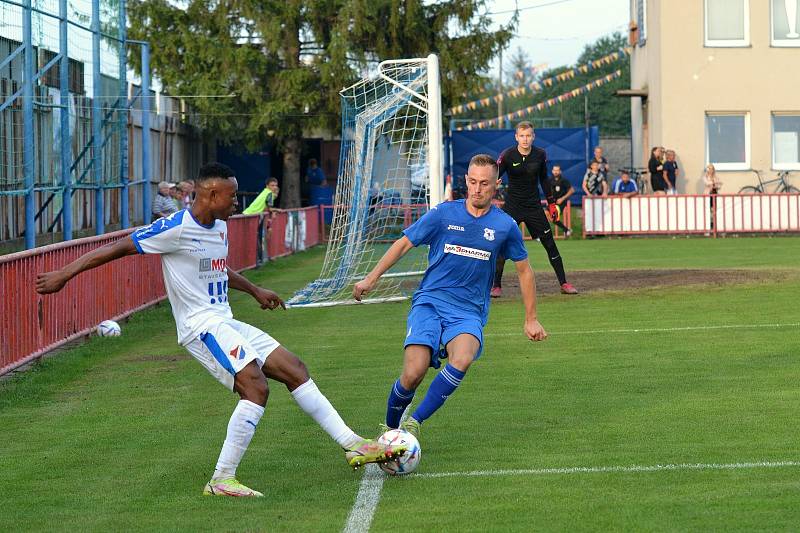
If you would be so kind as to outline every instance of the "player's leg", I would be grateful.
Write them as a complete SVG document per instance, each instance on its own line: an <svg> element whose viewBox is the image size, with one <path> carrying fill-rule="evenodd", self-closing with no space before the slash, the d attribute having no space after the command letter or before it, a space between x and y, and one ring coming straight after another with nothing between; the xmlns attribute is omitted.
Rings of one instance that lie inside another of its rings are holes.
<svg viewBox="0 0 800 533"><path fill-rule="evenodd" d="M477 337L470 333L460 333L446 343L446 347L448 355L448 362L432 381L423 400L411 416L413 420L421 424L435 413L455 391L461 383L469 367L480 351L481 343Z"/></svg>
<svg viewBox="0 0 800 533"><path fill-rule="evenodd" d="M187 348L193 356L228 388L238 393L240 399L229 421L224 442L212 478L203 490L206 495L243 496L263 496L260 492L249 489L236 480L236 470L253 437L256 428L263 414L268 395L267 382L259 368L263 362L255 348L228 324L222 323L213 326L205 333L188 344Z"/></svg>
<svg viewBox="0 0 800 533"><path fill-rule="evenodd" d="M404 343L404 361L402 375L392 386L387 401L386 424L389 428L398 428L405 409L412 402L416 389L423 379L429 366L436 368L440 365L438 354L442 332L440 316L433 305L426 303L417 303L412 306L407 319L407 333Z"/></svg>
<svg viewBox="0 0 800 533"><path fill-rule="evenodd" d="M271 353L262 369L265 376L285 384L295 400L304 412L317 422L326 433L345 450L347 463L355 468L369 462L385 462L405 453L405 447L380 444L364 438L355 433L344 421L329 401L321 392L309 374L305 365L299 358L280 345Z"/></svg>
<svg viewBox="0 0 800 533"><path fill-rule="evenodd" d="M387 428L398 428L403 414L414 398L416 389L422 381L431 363L432 351L429 346L410 344L404 349L404 362L401 377L396 380L392 386L387 400L386 423Z"/></svg>
<svg viewBox="0 0 800 533"><path fill-rule="evenodd" d="M551 227L542 208L536 208L527 213L525 219L525 223L531 235L537 237L546 251L550 263L558 279L562 292L569 294L576 294L577 290L572 285L567 282L563 262L553 236Z"/></svg>

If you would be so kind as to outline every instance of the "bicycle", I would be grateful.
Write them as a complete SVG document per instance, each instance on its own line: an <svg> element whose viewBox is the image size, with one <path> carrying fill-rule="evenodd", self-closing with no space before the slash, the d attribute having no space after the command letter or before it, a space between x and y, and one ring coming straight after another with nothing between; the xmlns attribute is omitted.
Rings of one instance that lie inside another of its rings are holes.
<svg viewBox="0 0 800 533"><path fill-rule="evenodd" d="M779 171L776 178L770 180L764 181L759 170L752 169L752 172L756 174L759 182L759 186L747 186L743 187L739 190L739 194L762 194L766 192L779 193L800 193L800 189L793 186L787 181L791 171ZM765 186L774 183L778 183L773 191L767 191Z"/></svg>
<svg viewBox="0 0 800 533"><path fill-rule="evenodd" d="M645 195L648 185L648 181L645 177L648 172L648 168L636 167L625 167L617 169L619 173L626 172L637 185L639 194ZM612 184L609 184L609 191L611 188Z"/></svg>

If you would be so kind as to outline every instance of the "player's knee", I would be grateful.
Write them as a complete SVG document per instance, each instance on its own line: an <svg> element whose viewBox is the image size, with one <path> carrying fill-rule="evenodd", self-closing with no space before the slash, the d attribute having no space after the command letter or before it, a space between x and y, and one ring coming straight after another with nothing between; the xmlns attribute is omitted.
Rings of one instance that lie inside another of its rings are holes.
<svg viewBox="0 0 800 533"><path fill-rule="evenodd" d="M287 378L285 384L290 391L295 389L310 379L310 376L307 368L304 362L299 358L294 356L288 361L286 374Z"/></svg>
<svg viewBox="0 0 800 533"><path fill-rule="evenodd" d="M407 390L416 390L424 378L427 368L404 368L400 378L401 385Z"/></svg>
<svg viewBox="0 0 800 533"><path fill-rule="evenodd" d="M466 372L472 363L474 359L474 353L470 351L457 351L454 353L449 355L449 364L462 372Z"/></svg>
<svg viewBox="0 0 800 533"><path fill-rule="evenodd" d="M234 381L234 390L239 394L242 399L247 400L265 407L269 392L266 379L257 366L255 361L247 365L246 367L236 374Z"/></svg>

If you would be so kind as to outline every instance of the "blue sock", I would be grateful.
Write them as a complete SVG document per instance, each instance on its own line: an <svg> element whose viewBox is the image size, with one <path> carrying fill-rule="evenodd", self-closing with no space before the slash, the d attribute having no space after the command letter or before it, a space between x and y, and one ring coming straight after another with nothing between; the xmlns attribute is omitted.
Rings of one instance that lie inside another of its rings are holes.
<svg viewBox="0 0 800 533"><path fill-rule="evenodd" d="M447 364L432 381L424 399L412 415L418 422L422 423L444 404L445 400L457 389L465 375L465 373L448 364Z"/></svg>
<svg viewBox="0 0 800 533"><path fill-rule="evenodd" d="M388 398L387 404L386 423L389 428L398 428L403 413L408 405L412 402L415 392L414 390L407 390L403 387L398 379L393 385Z"/></svg>

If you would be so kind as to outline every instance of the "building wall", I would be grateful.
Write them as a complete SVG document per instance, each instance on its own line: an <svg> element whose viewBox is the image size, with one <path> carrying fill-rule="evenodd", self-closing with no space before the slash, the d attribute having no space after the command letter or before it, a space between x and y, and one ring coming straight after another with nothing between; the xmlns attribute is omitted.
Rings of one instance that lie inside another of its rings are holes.
<svg viewBox="0 0 800 533"><path fill-rule="evenodd" d="M772 150L771 113L775 111L800 111L800 48L779 48L770 46L770 17L769 2L762 0L749 0L750 46L732 48L704 47L704 0L649 0L648 5L648 38L644 49L637 49L632 60L632 88L640 88L644 78L650 94L648 102L649 144L665 146L677 150L679 164L684 172L679 191L683 193L697 193L703 190L701 175L706 162L705 116L707 112L750 112L750 168L762 170L768 176L772 176ZM749 171L723 171L721 175L724 185L723 192L737 192L741 187L756 182L755 176Z"/></svg>

